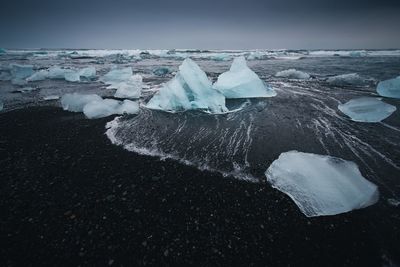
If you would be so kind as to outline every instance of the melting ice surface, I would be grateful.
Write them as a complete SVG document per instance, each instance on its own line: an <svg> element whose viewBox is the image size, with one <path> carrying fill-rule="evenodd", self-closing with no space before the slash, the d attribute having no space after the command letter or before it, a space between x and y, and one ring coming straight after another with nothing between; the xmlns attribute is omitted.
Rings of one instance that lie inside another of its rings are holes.
<svg viewBox="0 0 400 267"><path fill-rule="evenodd" d="M214 83L213 88L219 91L227 98L243 98L266 97L271 97L277 95L273 88L266 84L247 66L245 58L242 56L234 59L229 71L223 73L219 76L217 81Z"/></svg>
<svg viewBox="0 0 400 267"><path fill-rule="evenodd" d="M57 66L53 66L46 70L41 70L32 74L26 80L30 82L37 81L41 81L47 79L64 79L70 82L78 82L82 80L90 80L96 78L96 71L95 67L91 67L83 68L79 70L69 69L62 68Z"/></svg>
<svg viewBox="0 0 400 267"><path fill-rule="evenodd" d="M351 73L349 74L344 74L331 77L330 76L327 80L327 82L333 85L340 86L353 85L360 86L365 85L368 81L360 76L359 74L355 73Z"/></svg>
<svg viewBox="0 0 400 267"><path fill-rule="evenodd" d="M132 68L130 67L120 69L113 69L110 71L100 79L103 82L108 85L107 89L117 89L116 94L115 92L115 97L120 98L140 98L141 92L143 85L141 76L137 74L133 76Z"/></svg>
<svg viewBox="0 0 400 267"><path fill-rule="evenodd" d="M265 173L267 180L275 188L288 195L296 204L305 215L309 217L338 214L366 207L376 203L379 197L379 193L376 185L370 182L363 177L360 172L357 165L353 162L334 157L293 151L289 151L281 154L278 159L274 161Z"/></svg>
<svg viewBox="0 0 400 267"><path fill-rule="evenodd" d="M390 116L396 109L396 107L392 105L388 104L384 102L379 98L364 97L353 99L343 104L338 105L338 109L348 116L354 121L363 122L379 122Z"/></svg>
<svg viewBox="0 0 400 267"><path fill-rule="evenodd" d="M103 100L98 100L87 103L83 108L83 112L87 118L91 119L95 119L105 117L116 114L135 114L139 112L139 107L138 103L129 100L119 101L112 99L101 99Z"/></svg>
<svg viewBox="0 0 400 267"><path fill-rule="evenodd" d="M146 106L151 109L157 109L172 112L198 109L212 113L220 113L225 112L228 110L225 105L225 97L219 92L213 89L211 82L203 70L193 61L187 57L179 67L179 71L174 78L165 84L149 101Z"/></svg>
<svg viewBox="0 0 400 267"><path fill-rule="evenodd" d="M275 74L276 77L282 77L290 79L309 79L310 77L311 76L307 73L300 71L299 71L295 69L290 69L286 70L280 71Z"/></svg>
<svg viewBox="0 0 400 267"><path fill-rule="evenodd" d="M101 97L95 94L82 94L75 93L71 94L66 94L62 96L61 101L61 102L63 109L68 111L75 112L82 112L85 105L93 101L101 101L102 99Z"/></svg>
<svg viewBox="0 0 400 267"><path fill-rule="evenodd" d="M387 80L379 82L377 86L377 91L379 95L386 97L396 98L400 98L400 75L399 77L392 79Z"/></svg>

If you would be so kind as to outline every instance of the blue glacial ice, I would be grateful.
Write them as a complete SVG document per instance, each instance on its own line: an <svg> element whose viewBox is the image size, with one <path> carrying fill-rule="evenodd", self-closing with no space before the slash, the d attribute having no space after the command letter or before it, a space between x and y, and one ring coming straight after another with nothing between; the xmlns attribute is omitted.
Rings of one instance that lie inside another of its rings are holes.
<svg viewBox="0 0 400 267"><path fill-rule="evenodd" d="M85 105L91 102L96 101L101 101L102 99L101 97L95 94L83 94L73 93L71 94L66 94L62 96L61 101L61 102L63 109L68 111L75 112L82 112Z"/></svg>
<svg viewBox="0 0 400 267"><path fill-rule="evenodd" d="M244 98L267 97L271 97L276 96L276 92L272 87L265 83L259 78L257 74L252 71L247 65L244 57L241 56L234 59L229 71L223 73L219 76L217 81L214 83L213 88L219 91L227 98Z"/></svg>
<svg viewBox="0 0 400 267"><path fill-rule="evenodd" d="M197 109L212 113L220 113L227 112L228 110L225 105L225 96L218 91L213 89L211 81L208 78L205 72L193 61L187 57L179 67L179 71L173 79L163 85L161 89L150 99L146 106L151 109L164 110L164 111L173 112Z"/></svg>
<svg viewBox="0 0 400 267"><path fill-rule="evenodd" d="M353 162L325 155L320 155L295 151L290 151L281 154L278 159L273 162L265 173L268 182L275 188L289 196L296 204L302 212L308 217L332 215L343 213L356 209L364 208L377 202L379 197L379 192L377 186L364 178L360 172L357 165Z"/></svg>
<svg viewBox="0 0 400 267"><path fill-rule="evenodd" d="M102 99L87 103L83 108L83 112L87 118L92 119L107 117L111 115L118 114L137 114L139 111L139 106L137 102L132 101L128 100L120 101L112 99Z"/></svg>
<svg viewBox="0 0 400 267"><path fill-rule="evenodd" d="M310 77L311 76L307 73L300 71L299 71L295 69L290 69L286 70L280 71L275 74L276 77L282 77L290 79L309 79Z"/></svg>
<svg viewBox="0 0 400 267"><path fill-rule="evenodd" d="M400 75L399 77L392 79L387 80L379 82L377 86L377 93L382 96L386 97L395 98L400 98Z"/></svg>
<svg viewBox="0 0 400 267"><path fill-rule="evenodd" d="M83 68L79 70L61 68L57 66L53 66L46 70L40 70L34 73L26 79L29 82L37 81L41 81L47 79L65 79L66 81L73 82L88 81L94 79L96 76L96 71L95 67L89 67Z"/></svg>
<svg viewBox="0 0 400 267"><path fill-rule="evenodd" d="M362 122L379 122L390 116L396 109L396 107L392 105L388 104L384 102L379 98L367 97L363 97L359 98L353 99L343 104L338 105L338 109L345 114L350 117L353 121Z"/></svg>
<svg viewBox="0 0 400 267"><path fill-rule="evenodd" d="M15 64L11 64L10 67L10 71L12 78L11 82L15 85L25 85L26 83L25 79L30 76L34 73L32 65L25 65Z"/></svg>
<svg viewBox="0 0 400 267"><path fill-rule="evenodd" d="M122 98L139 98L141 94L142 86L143 88L142 78L139 74L133 75L132 68L127 66L126 68L120 69L115 68L110 71L102 77L101 77L100 81L108 85L107 89L117 89L116 94L115 92L115 97Z"/></svg>
<svg viewBox="0 0 400 267"><path fill-rule="evenodd" d="M351 85L360 86L366 85L368 82L368 80L367 80L356 73L352 73L348 74L345 74L329 77L326 81L330 84L338 86L347 86Z"/></svg>

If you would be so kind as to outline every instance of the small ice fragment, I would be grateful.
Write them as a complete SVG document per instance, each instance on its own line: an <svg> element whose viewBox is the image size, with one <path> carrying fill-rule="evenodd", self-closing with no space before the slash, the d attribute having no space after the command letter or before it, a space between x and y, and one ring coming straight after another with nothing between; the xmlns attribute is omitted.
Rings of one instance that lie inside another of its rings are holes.
<svg viewBox="0 0 400 267"><path fill-rule="evenodd" d="M214 113L219 113L228 111L225 105L225 97L219 92L213 89L210 81L204 71L193 61L187 57L179 67L179 71L173 79L163 85L163 86L149 101L146 106L151 109L157 109L171 112L198 109Z"/></svg>
<svg viewBox="0 0 400 267"><path fill-rule="evenodd" d="M276 93L272 87L266 84L259 78L257 74L252 71L247 65L244 57L241 56L234 59L229 71L222 73L218 78L218 80L214 83L213 88L219 91L227 98L244 98L267 97L271 97L276 95Z"/></svg>
<svg viewBox="0 0 400 267"><path fill-rule="evenodd" d="M25 65L15 64L11 64L10 67L12 78L17 80L21 80L26 78L30 76L34 73L32 65Z"/></svg>
<svg viewBox="0 0 400 267"><path fill-rule="evenodd" d="M396 207L400 206L400 201L396 199L392 198L391 198L386 201L390 204L389 205Z"/></svg>
<svg viewBox="0 0 400 267"><path fill-rule="evenodd" d="M77 72L73 70L65 70L64 77L66 81L73 82L78 82L80 81L80 77L79 72Z"/></svg>
<svg viewBox="0 0 400 267"><path fill-rule="evenodd" d="M154 69L153 70L153 74L157 76L163 76L172 72L168 67L158 67Z"/></svg>
<svg viewBox="0 0 400 267"><path fill-rule="evenodd" d="M22 93L26 93L31 92L39 89L35 87L22 87L24 88L20 88L16 90Z"/></svg>
<svg viewBox="0 0 400 267"><path fill-rule="evenodd" d="M352 85L361 86L367 84L367 80L361 77L361 76L356 73L352 73L348 74L345 74L329 77L326 81L330 84L338 86L345 86Z"/></svg>
<svg viewBox="0 0 400 267"><path fill-rule="evenodd" d="M96 76L96 71L95 67L94 67L90 66L92 67L87 67L80 70L79 71L79 75L80 77L85 79L86 80L91 80L95 78Z"/></svg>
<svg viewBox="0 0 400 267"><path fill-rule="evenodd" d="M276 77L282 77L290 79L309 79L310 77L311 76L307 73L294 69L290 69L286 70L280 71L275 74Z"/></svg>
<svg viewBox="0 0 400 267"><path fill-rule="evenodd" d="M379 98L364 97L353 99L343 104L338 105L338 109L348 116L354 121L361 122L379 122L390 116L396 109L396 107L392 105L388 104L384 102Z"/></svg>
<svg viewBox="0 0 400 267"><path fill-rule="evenodd" d="M377 186L364 178L361 174L357 165L353 162L334 157L294 151L290 151L281 154L278 159L273 162L265 173L268 182L275 188L283 192L291 198L305 215L309 217L340 214L345 212L370 206L378 201L379 193Z"/></svg>
<svg viewBox="0 0 400 267"><path fill-rule="evenodd" d="M37 72L36 72L26 79L29 82L36 81L40 81L44 80L48 77L49 73L49 71L45 70L41 70Z"/></svg>
<svg viewBox="0 0 400 267"><path fill-rule="evenodd" d="M62 96L61 101L62 106L64 110L66 110L74 112L82 112L85 105L90 102L95 101L101 101L102 99L101 97L95 94L90 94L84 95L86 94L71 93L73 94L66 94Z"/></svg>
<svg viewBox="0 0 400 267"><path fill-rule="evenodd" d="M382 81L378 83L377 88L377 93L382 96L386 97L395 98L400 98L400 75L399 77L392 79Z"/></svg>
<svg viewBox="0 0 400 267"><path fill-rule="evenodd" d="M128 100L121 101L110 99L101 99L103 100L98 100L90 102L83 107L83 112L87 118L92 119L107 117L114 114L137 114L139 111L139 105L135 102Z"/></svg>
<svg viewBox="0 0 400 267"><path fill-rule="evenodd" d="M47 101L53 100L57 100L61 97L57 95L49 95L42 98Z"/></svg>

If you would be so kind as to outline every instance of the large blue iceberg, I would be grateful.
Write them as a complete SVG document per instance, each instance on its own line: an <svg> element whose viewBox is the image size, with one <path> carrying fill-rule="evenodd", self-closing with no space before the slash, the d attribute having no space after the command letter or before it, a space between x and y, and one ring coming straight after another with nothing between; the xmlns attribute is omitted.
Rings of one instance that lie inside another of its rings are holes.
<svg viewBox="0 0 400 267"><path fill-rule="evenodd" d="M379 192L377 186L364 178L360 172L357 165L353 162L334 157L294 151L290 151L281 154L278 159L273 162L265 173L268 182L275 188L288 195L296 204L305 215L309 217L340 214L349 211L366 207L376 203L379 197Z"/></svg>
<svg viewBox="0 0 400 267"><path fill-rule="evenodd" d="M179 67L179 71L174 78L162 86L162 87L149 101L146 106L151 109L163 110L170 112L193 110L197 109L212 113L222 113L228 111L225 105L225 96L218 91L212 88L212 84L203 70L193 61L187 57Z"/></svg>
<svg viewBox="0 0 400 267"><path fill-rule="evenodd" d="M387 97L396 98L400 98L400 75L399 77L392 79L387 80L379 82L377 86L377 93L382 96Z"/></svg>
<svg viewBox="0 0 400 267"><path fill-rule="evenodd" d="M234 59L229 71L223 73L219 76L217 81L214 83L213 88L219 91L227 98L248 98L267 97L271 97L276 96L276 93L272 87L265 83L247 66L246 61L244 56L241 56Z"/></svg>
<svg viewBox="0 0 400 267"><path fill-rule="evenodd" d="M359 98L353 99L343 104L338 105L338 109L348 116L354 121L361 122L379 122L390 116L396 109L396 107L392 105L388 104L384 102L379 98L367 97L363 97Z"/></svg>

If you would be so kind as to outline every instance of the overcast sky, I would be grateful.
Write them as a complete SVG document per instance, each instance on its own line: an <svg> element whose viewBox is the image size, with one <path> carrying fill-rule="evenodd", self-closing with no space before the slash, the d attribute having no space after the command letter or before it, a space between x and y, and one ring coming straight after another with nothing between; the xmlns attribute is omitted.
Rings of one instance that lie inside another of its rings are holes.
<svg viewBox="0 0 400 267"><path fill-rule="evenodd" d="M286 48L290 49L345 48L400 48L400 0L351 1L347 0L326 1L322 0L230 0L114 0L2 0L0 7L0 47L11 48L125 48L161 49L182 48L218 49L251 49L260 48L275 49Z"/></svg>

